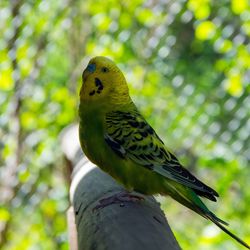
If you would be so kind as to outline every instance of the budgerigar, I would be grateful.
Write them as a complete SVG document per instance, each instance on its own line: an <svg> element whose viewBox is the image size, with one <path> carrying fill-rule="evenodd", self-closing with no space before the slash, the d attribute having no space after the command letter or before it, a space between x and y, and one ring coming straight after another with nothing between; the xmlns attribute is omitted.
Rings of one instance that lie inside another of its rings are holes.
<svg viewBox="0 0 250 250"><path fill-rule="evenodd" d="M249 245L225 228L226 223L220 219L206 207L199 197L204 197L215 202L218 196L217 192L199 180L186 169L181 164L173 153L172 154L150 125L146 121L140 113L130 97L127 83L123 74L113 61L105 57L98 56L90 60L90 61L82 76L83 81L80 92L80 103L79 110L80 122L79 133L81 146L88 159L110 175L125 187L129 191L133 190L148 195L159 194L171 196L175 200L216 224L221 229L247 248L250 249Z"/></svg>

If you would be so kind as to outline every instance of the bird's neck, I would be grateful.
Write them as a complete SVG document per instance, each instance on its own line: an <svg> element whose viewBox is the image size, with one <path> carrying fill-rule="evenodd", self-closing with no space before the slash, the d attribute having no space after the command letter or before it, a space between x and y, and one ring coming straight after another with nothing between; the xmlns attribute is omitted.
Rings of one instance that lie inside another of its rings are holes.
<svg viewBox="0 0 250 250"><path fill-rule="evenodd" d="M109 100L109 102L85 102L81 100L80 102L79 111L80 123L93 122L103 122L105 118L107 113L114 111L126 111L130 106L130 108L134 106L134 104L130 97L129 98L125 97L121 97L121 99L113 100Z"/></svg>
<svg viewBox="0 0 250 250"><path fill-rule="evenodd" d="M80 102L79 109L79 113L80 117L85 114L91 114L95 113L99 115L105 115L109 112L118 110L122 110L127 107L134 103L133 102L130 97L131 96L126 95L122 95L118 96L116 95L114 96L110 96L108 99L106 98L102 100L94 101L89 101L91 100L86 101L81 99Z"/></svg>

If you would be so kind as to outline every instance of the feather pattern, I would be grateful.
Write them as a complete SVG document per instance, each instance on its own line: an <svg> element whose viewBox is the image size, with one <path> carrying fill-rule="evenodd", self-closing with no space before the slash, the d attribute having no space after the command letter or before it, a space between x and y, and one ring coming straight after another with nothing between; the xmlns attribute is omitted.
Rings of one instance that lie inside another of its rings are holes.
<svg viewBox="0 0 250 250"><path fill-rule="evenodd" d="M191 188L200 195L215 201L216 200L214 196L218 196L217 192L200 181L182 166L174 154L169 151L154 130L145 120L136 109L131 112L113 111L106 114L106 129L105 140L112 149L120 156L124 158L128 158L139 165L154 171L163 176Z"/></svg>

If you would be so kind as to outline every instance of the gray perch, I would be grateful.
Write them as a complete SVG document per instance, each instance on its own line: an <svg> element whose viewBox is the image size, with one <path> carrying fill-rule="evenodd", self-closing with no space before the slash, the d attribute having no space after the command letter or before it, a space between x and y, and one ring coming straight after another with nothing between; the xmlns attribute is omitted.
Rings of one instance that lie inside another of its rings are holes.
<svg viewBox="0 0 250 250"><path fill-rule="evenodd" d="M161 250L179 250L181 249L177 242L159 205L153 197L140 194L146 200L134 202L125 202L116 204L112 204L105 207L93 210L99 203L100 200L125 189L112 178L90 162L82 155L78 139L78 126L74 125L64 130L62 134L61 145L66 158L73 166L72 180L70 190L70 197L73 208L71 207L68 212L68 216L70 249L73 250Z"/></svg>

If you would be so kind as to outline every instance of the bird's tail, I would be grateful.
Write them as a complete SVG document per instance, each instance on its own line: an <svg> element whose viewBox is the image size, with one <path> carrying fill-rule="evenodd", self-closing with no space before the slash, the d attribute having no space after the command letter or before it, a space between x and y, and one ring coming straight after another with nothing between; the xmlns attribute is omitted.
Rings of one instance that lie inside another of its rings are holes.
<svg viewBox="0 0 250 250"><path fill-rule="evenodd" d="M210 220L211 221L215 224L222 230L238 242L247 248L250 249L249 245L234 234L228 230L225 226L228 226L228 223L222 220L210 211L193 190L182 185L177 185L179 184L171 185L168 181L168 185L167 183L169 194L176 200L185 206L189 208L197 213L203 217Z"/></svg>
<svg viewBox="0 0 250 250"><path fill-rule="evenodd" d="M206 217L207 218L213 222L215 224L223 231L234 239L238 242L244 246L248 249L250 249L250 246L245 242L234 234L227 229L223 224L227 225L229 224L223 221L217 217L212 213L210 211L210 214L207 214Z"/></svg>

